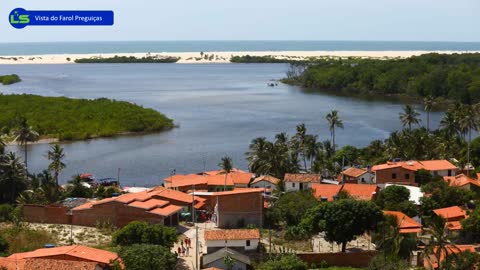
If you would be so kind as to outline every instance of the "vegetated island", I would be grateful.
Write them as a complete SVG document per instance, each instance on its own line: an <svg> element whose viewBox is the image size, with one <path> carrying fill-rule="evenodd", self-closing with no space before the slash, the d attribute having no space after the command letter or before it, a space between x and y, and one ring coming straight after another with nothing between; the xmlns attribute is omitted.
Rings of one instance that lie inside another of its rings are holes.
<svg viewBox="0 0 480 270"><path fill-rule="evenodd" d="M20 82L21 81L20 77L16 74L12 74L8 75L0 75L0 83L2 83L4 85L9 85Z"/></svg>
<svg viewBox="0 0 480 270"><path fill-rule="evenodd" d="M112 57L99 57L81 58L73 60L76 63L110 63L114 64L121 63L175 63L179 61L181 57L161 56L147 56L138 58L134 56L118 56L116 55Z"/></svg>
<svg viewBox="0 0 480 270"><path fill-rule="evenodd" d="M173 121L157 111L124 101L119 101L102 98L93 100L81 99L74 99L63 97L46 97L34 95L0 95L0 135L9 135L17 126L19 118L25 118L33 129L38 132L41 138L55 138L63 141L88 139L99 137L105 137L133 133L144 133L164 131L174 127Z"/></svg>
<svg viewBox="0 0 480 270"><path fill-rule="evenodd" d="M331 58L317 59L309 63L292 63L285 79L282 82L303 87L311 91L321 91L350 96L369 97L396 97L407 100L416 101L420 98L429 96L434 98L438 104L445 104L458 102L466 104L472 104L480 102L480 53L452 54L443 54L431 53L418 56L414 56L407 58L387 59L383 60L377 59L347 58Z"/></svg>
<svg viewBox="0 0 480 270"><path fill-rule="evenodd" d="M264 56L257 56L245 55L243 56L233 56L230 58L230 62L233 63L289 63L304 62L306 61L301 61L297 59L295 58L297 57L286 57L278 58L270 55Z"/></svg>

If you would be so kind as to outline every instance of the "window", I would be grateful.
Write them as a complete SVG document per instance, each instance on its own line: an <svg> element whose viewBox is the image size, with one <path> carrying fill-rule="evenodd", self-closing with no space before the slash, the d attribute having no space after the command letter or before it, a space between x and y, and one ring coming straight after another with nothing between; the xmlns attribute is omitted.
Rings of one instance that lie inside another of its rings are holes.
<svg viewBox="0 0 480 270"><path fill-rule="evenodd" d="M303 187L303 183L298 184L300 185L299 188L301 190L305 189Z"/></svg>
<svg viewBox="0 0 480 270"><path fill-rule="evenodd" d="M392 173L392 177L390 178L395 179L396 179L396 173Z"/></svg>
<svg viewBox="0 0 480 270"><path fill-rule="evenodd" d="M405 173L405 179L409 179L410 174L409 176L408 172L406 175Z"/></svg>
<svg viewBox="0 0 480 270"><path fill-rule="evenodd" d="M292 187L295 188L295 183L292 183Z"/></svg>
<svg viewBox="0 0 480 270"><path fill-rule="evenodd" d="M448 170L448 176L452 176L452 170Z"/></svg>
<svg viewBox="0 0 480 270"><path fill-rule="evenodd" d="M251 243L250 244L250 240L246 240L246 246L249 247Z"/></svg>

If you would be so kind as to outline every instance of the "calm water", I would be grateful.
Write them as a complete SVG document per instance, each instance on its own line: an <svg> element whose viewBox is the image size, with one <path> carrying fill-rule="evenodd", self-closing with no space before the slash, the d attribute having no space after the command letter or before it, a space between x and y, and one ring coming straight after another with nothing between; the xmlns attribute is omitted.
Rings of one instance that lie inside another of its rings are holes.
<svg viewBox="0 0 480 270"><path fill-rule="evenodd" d="M10 86L0 86L0 93L31 93L40 95L91 98L105 97L129 101L159 110L175 120L180 128L158 134L101 139L64 144L67 168L62 175L63 181L75 173L92 172L98 177L116 177L117 168L121 168L121 180L124 185L153 185L169 175L174 168L179 173L202 171L205 163L206 169L216 169L220 158L225 155L232 156L235 166L246 169L245 153L251 140L260 136L272 137L279 132L293 133L297 124L305 122L310 133L319 134L321 141L330 138L325 115L332 109L337 109L344 120L345 129L337 131L337 141L339 145L366 146L371 140L386 138L389 133L400 128L398 117L402 104L377 101L366 101L320 94L305 94L299 88L283 85L273 88L266 86L270 79L282 79L288 67L282 64L210 64L206 65L170 64L144 64L94 65L83 64L79 65L20 65L0 66L0 74L18 73L24 82ZM45 155L49 145L35 145L29 147L29 164L31 169L38 171L46 167L48 162ZM437 125L443 113L438 112L431 115L433 126Z"/></svg>
<svg viewBox="0 0 480 270"><path fill-rule="evenodd" d="M0 43L0 55L22 55L45 54L62 54L107 53L124 53L147 52L197 52L202 51L206 52L219 51L354 51L358 50L363 51L386 51L390 50L399 51L421 50L434 51L480 51L480 42L421 42L413 41L409 42L399 41L126 41L124 42L76 42L34 43Z"/></svg>

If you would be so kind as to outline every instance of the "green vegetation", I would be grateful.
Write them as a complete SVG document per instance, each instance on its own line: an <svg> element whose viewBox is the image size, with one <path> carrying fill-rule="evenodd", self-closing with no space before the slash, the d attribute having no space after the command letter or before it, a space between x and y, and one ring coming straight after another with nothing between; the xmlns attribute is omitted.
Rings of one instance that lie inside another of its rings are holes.
<svg viewBox="0 0 480 270"><path fill-rule="evenodd" d="M112 136L124 133L135 132L156 132L173 128L173 122L162 114L152 109L147 109L129 102L111 100L103 98L93 100L81 99L73 99L62 97L44 97L33 95L0 95L0 133L11 134L19 127L30 127L43 137L57 138L61 140L76 140ZM22 115L21 119L27 119L24 126L19 125L18 115Z"/></svg>
<svg viewBox="0 0 480 270"><path fill-rule="evenodd" d="M285 58L281 59L278 59L272 56L254 56L247 55L243 56L232 56L230 60L231 63L289 63L298 62L298 61Z"/></svg>
<svg viewBox="0 0 480 270"><path fill-rule="evenodd" d="M114 64L121 63L175 63L181 59L177 57L173 57L167 56L169 57L155 56L149 56L138 58L131 56L113 56L115 57L105 58L101 57L83 58L77 59L73 62L78 63L116 63Z"/></svg>
<svg viewBox="0 0 480 270"><path fill-rule="evenodd" d="M0 76L0 83L2 83L4 85L10 85L21 81L20 77L19 76L15 74L10 74L12 75L6 75Z"/></svg>
<svg viewBox="0 0 480 270"><path fill-rule="evenodd" d="M270 259L265 262L255 266L255 270L305 270L309 269L307 264L301 260L294 254L281 254L276 256L272 256Z"/></svg>
<svg viewBox="0 0 480 270"><path fill-rule="evenodd" d="M287 78L283 80L285 83L294 84L316 91L326 91L351 96L371 96L375 97L392 96L407 97L412 100L429 96L441 101L445 100L470 104L480 102L480 54L455 54L449 55L432 53L405 59L390 59L386 60L353 58L343 59L317 59L308 65L294 63L287 74Z"/></svg>
<svg viewBox="0 0 480 270"><path fill-rule="evenodd" d="M406 187L402 186L398 186L394 185L395 186L389 186L376 194L375 202L381 209L395 211L399 211L411 217L415 217L418 213L416 205L413 202L409 201L410 191Z"/></svg>
<svg viewBox="0 0 480 270"><path fill-rule="evenodd" d="M126 226L119 230L114 233L112 237L112 241L113 245L128 246L136 244L147 244L160 245L165 247L172 248L174 243L177 241L176 228L167 227L162 225L151 225L145 222L133 221Z"/></svg>
<svg viewBox="0 0 480 270"><path fill-rule="evenodd" d="M56 240L54 236L46 231L40 230L35 230L25 227L12 225L5 228L0 229L0 236L3 237L8 244L8 254L31 251L39 248L43 248L45 244L55 244Z"/></svg>
<svg viewBox="0 0 480 270"><path fill-rule="evenodd" d="M175 268L177 261L176 255L171 252L167 247L156 245L139 244L135 244L135 245L123 247L120 250L119 254L127 270L170 270Z"/></svg>

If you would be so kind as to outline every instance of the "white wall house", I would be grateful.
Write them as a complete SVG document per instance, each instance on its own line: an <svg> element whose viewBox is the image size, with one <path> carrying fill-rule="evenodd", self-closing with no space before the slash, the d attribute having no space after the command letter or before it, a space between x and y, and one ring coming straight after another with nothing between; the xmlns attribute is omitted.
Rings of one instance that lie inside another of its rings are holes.
<svg viewBox="0 0 480 270"><path fill-rule="evenodd" d="M214 252L218 250L226 247L232 249L240 251L254 251L258 248L260 240L260 233L258 229L233 229L231 230L207 230L204 235L205 241L205 248L204 252L208 254Z"/></svg>
<svg viewBox="0 0 480 270"><path fill-rule="evenodd" d="M255 188L263 188L272 190L276 190L277 189L277 185L280 181L279 179L269 175L263 175L265 176L260 176L254 179L250 185L250 187Z"/></svg>
<svg viewBox="0 0 480 270"><path fill-rule="evenodd" d="M284 180L285 184L285 188L287 192L294 191L307 190L311 189L312 184L315 183L321 183L321 176L318 174L285 174Z"/></svg>

